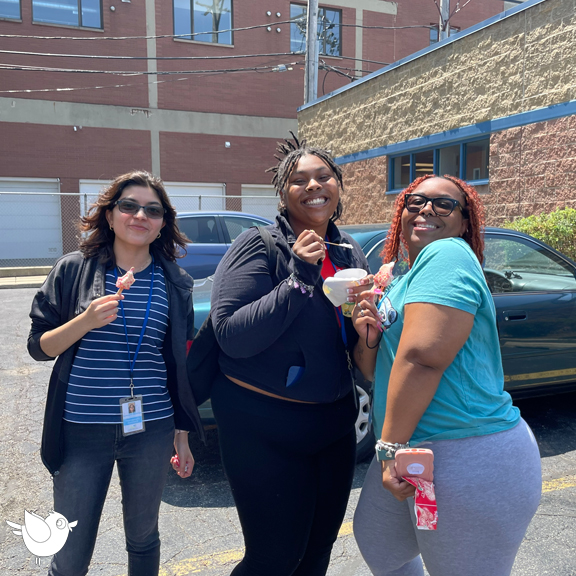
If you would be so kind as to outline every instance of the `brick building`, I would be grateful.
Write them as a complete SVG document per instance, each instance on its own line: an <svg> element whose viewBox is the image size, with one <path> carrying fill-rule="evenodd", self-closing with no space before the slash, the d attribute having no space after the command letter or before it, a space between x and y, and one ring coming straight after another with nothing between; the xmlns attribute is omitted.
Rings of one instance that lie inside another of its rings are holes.
<svg viewBox="0 0 576 576"><path fill-rule="evenodd" d="M276 141L297 129L296 110L303 100L303 26L291 21L305 14L305 0L174 0L134 2L127 0L0 0L1 61L0 83L0 264L52 263L55 257L76 247L74 223L104 182L130 169L147 169L163 177L178 209L241 209L257 212L262 205L269 211L275 201L267 198L259 204L252 198L273 193L265 169L271 165ZM350 82L438 41L438 14L433 0L333 0L320 6L322 66L318 86L320 95L348 86ZM486 0L470 3L449 21L453 31L466 28L497 13L514 1ZM306 132L313 141L317 136L307 128Z"/></svg>
<svg viewBox="0 0 576 576"><path fill-rule="evenodd" d="M329 146L344 170L347 187L344 212L347 223L389 222L397 193L416 177L428 173L454 174L474 184L482 194L487 208L489 225L499 225L507 220L564 207L576 207L576 198L572 185L576 162L576 45L573 40L576 29L576 2L572 0L530 0L474 26L438 44L434 45L301 108L298 115L300 135L309 137L316 145Z"/></svg>

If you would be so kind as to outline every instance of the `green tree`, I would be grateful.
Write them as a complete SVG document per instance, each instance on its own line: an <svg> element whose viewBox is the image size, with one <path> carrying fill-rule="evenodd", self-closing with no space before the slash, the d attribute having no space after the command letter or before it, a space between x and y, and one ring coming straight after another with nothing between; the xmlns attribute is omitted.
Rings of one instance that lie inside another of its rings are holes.
<svg viewBox="0 0 576 576"><path fill-rule="evenodd" d="M570 208L558 209L549 214L533 215L528 217L506 222L503 227L523 232L530 235L546 243L573 260L576 260L576 209Z"/></svg>

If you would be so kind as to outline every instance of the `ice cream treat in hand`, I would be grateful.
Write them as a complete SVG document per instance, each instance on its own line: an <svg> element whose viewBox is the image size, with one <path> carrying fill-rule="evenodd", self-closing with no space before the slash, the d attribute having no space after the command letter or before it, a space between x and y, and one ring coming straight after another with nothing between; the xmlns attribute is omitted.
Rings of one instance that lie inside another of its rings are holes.
<svg viewBox="0 0 576 576"><path fill-rule="evenodd" d="M134 266L123 275L116 280L116 286L119 290L117 291L117 295L120 295L124 289L128 290L135 281L134 274Z"/></svg>
<svg viewBox="0 0 576 576"><path fill-rule="evenodd" d="M381 294L383 289L387 287L393 279L393 273L394 263L390 262L381 266L379 270L374 276L374 292L377 294Z"/></svg>

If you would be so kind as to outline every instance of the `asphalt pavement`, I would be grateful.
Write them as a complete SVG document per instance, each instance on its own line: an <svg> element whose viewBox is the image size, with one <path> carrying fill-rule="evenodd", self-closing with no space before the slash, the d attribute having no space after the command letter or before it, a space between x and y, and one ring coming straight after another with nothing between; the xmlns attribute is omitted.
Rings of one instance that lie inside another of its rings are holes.
<svg viewBox="0 0 576 576"><path fill-rule="evenodd" d="M24 510L34 511L44 517L51 511L51 478L41 462L39 452L45 396L52 363L32 361L25 348L29 326L28 312L35 290L31 288L0 289L0 307L3 321L0 336L0 525L0 575L41 575L47 572L49 558L43 558L39 568L19 536L14 535L4 521L23 523ZM227 576L242 556L242 537L230 490L220 463L217 445L217 430L209 430L207 446L191 441L197 463L192 478L182 480L171 472L163 496L160 514L160 529L162 541L162 576ZM533 429L541 449L544 483L542 502L519 552L512 576L576 576L576 393L517 402L525 418ZM104 510L90 575L121 576L126 574L126 556L122 526L120 489L115 473ZM368 463L357 465L353 489L345 521L332 556L328 576L370 576L369 571L360 556L352 534L351 521ZM496 468L485 472L497 483L499 474Z"/></svg>

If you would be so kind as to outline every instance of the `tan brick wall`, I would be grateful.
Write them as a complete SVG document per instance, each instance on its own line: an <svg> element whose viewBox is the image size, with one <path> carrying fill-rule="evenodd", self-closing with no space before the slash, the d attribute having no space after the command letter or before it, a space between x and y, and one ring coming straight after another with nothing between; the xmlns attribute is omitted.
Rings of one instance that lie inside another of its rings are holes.
<svg viewBox="0 0 576 576"><path fill-rule="evenodd" d="M330 148L335 156L344 155L514 114L574 99L576 91L576 0L547 0L542 3L441 48L300 112L298 116L300 134L314 144Z"/></svg>
<svg viewBox="0 0 576 576"><path fill-rule="evenodd" d="M343 166L344 190L341 196L344 210L341 223L346 224L389 222L392 207L397 195L388 195L384 193L388 176L388 167L387 156L382 156L374 159L347 164Z"/></svg>
<svg viewBox="0 0 576 576"><path fill-rule="evenodd" d="M484 198L487 208L490 225L500 225L505 221L534 214L547 213L559 208L569 207L576 208L576 195L573 184L576 177L576 117L573 116L552 121L538 123L493 134L491 138L490 171L490 194Z"/></svg>
<svg viewBox="0 0 576 576"><path fill-rule="evenodd" d="M537 123L492 134L490 144L490 185L477 187L487 210L487 226L500 226L506 221L535 214L548 213L558 208L570 207L576 209L576 192L574 186L576 179L576 115L555 120ZM385 193L387 181L388 157L382 156L377 158L343 165L345 191L342 196L344 205L343 223L352 224L390 222L393 214L393 205L397 195Z"/></svg>

